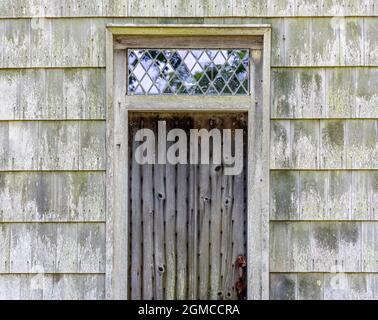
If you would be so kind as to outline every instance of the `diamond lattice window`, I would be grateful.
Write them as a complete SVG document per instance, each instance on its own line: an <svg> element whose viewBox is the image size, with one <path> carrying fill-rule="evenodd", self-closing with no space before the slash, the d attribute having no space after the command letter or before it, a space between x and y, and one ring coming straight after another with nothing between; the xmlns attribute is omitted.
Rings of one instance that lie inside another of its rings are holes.
<svg viewBox="0 0 378 320"><path fill-rule="evenodd" d="M249 95L249 49L234 49L230 50L222 49L176 49L128 49L128 95Z"/></svg>

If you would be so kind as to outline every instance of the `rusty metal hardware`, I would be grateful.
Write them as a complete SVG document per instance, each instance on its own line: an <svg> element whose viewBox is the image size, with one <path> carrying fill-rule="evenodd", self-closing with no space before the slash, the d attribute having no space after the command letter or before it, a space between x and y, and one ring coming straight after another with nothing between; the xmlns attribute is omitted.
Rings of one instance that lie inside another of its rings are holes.
<svg viewBox="0 0 378 320"><path fill-rule="evenodd" d="M238 279L235 284L235 288L238 299L239 300L245 300L246 298L246 291L247 287L246 282L246 270L247 264L246 257L243 255L239 255L236 260L235 265L236 270Z"/></svg>

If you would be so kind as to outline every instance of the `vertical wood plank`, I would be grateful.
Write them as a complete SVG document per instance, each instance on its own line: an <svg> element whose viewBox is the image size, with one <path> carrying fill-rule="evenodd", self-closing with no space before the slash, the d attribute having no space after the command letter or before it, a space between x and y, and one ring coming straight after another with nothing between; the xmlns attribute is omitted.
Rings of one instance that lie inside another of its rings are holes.
<svg viewBox="0 0 378 320"><path fill-rule="evenodd" d="M220 253L221 245L221 239L220 235L221 231L221 221L222 217L221 208L222 194L221 196L222 189L221 191L222 175L221 177L222 170L221 165L216 164L212 164L210 167L211 193L211 206L210 229L210 299L214 300L223 298L223 293L220 289L221 272L220 267L221 269L221 257Z"/></svg>
<svg viewBox="0 0 378 320"><path fill-rule="evenodd" d="M115 263L118 261L114 261L114 245L113 241L115 230L115 217L116 213L114 212L115 206L115 196L114 194L117 187L115 177L115 165L113 162L115 142L114 131L115 114L114 95L114 77L113 73L114 69L113 36L109 30L105 31L106 39L106 111L106 116L107 120L106 125L106 178L106 264L105 287L105 297L107 300L117 298L117 293L115 289L114 277Z"/></svg>
<svg viewBox="0 0 378 320"><path fill-rule="evenodd" d="M124 76L126 72L126 51L116 50L114 53L114 64L112 59L112 64L111 68L114 68L114 75L108 80L114 83L114 97L118 98L113 100L113 97L108 97L109 101L113 103L107 114L113 113L110 117L108 124L108 135L111 134L112 138L107 140L112 146L107 145L108 159L112 159L107 168L111 172L107 172L109 181L107 189L112 190L114 194L110 195L109 200L114 202L107 209L107 226L108 224L107 234L109 243L107 249L108 257L107 274L112 275L106 284L111 287L108 294L109 298L124 299L128 298L128 261L129 249L128 200L128 129L125 123L128 123L128 117L127 110L121 106L124 104L126 86L124 84ZM85 142L90 144L93 138L87 131ZM112 46L113 40L111 35L108 35L107 44ZM113 90L113 83L108 89ZM113 58L113 49L109 48L111 52ZM114 167L109 168L112 163ZM110 127L114 127L112 132Z"/></svg>
<svg viewBox="0 0 378 320"><path fill-rule="evenodd" d="M223 174L221 178L222 179L221 194L221 246L220 250L221 258L221 286L223 293L223 299L228 299L235 298L235 292L233 291L235 267L234 262L235 257L232 256L233 238L232 239L233 231L232 217L233 195L233 187L234 177L231 175L225 175ZM234 118L225 118L223 126L224 129L231 129L240 128L240 126L236 125L236 119ZM245 227L243 223L243 228L242 232L244 232Z"/></svg>
<svg viewBox="0 0 378 320"><path fill-rule="evenodd" d="M187 298L187 208L188 210L187 201L187 166L182 164L177 164L177 196L176 200L177 214L176 224L177 258L177 281L176 285L177 295L177 299L181 300Z"/></svg>
<svg viewBox="0 0 378 320"><path fill-rule="evenodd" d="M210 226L209 226L211 210L210 201L211 190L210 179L210 166L206 164L200 164L199 167L199 265L198 267L201 272L199 274L199 298L204 300L209 298L209 277L210 273L209 266L210 262L209 249L209 239ZM198 128L208 128L206 120L197 121Z"/></svg>
<svg viewBox="0 0 378 320"><path fill-rule="evenodd" d="M247 227L247 236L248 242L247 262L248 266L247 273L247 279L249 287L254 289L247 292L247 298L252 299L268 299L269 293L269 190L269 169L270 163L263 160L269 158L270 143L269 139L270 129L269 121L270 117L269 101L270 83L269 71L267 70L270 65L270 46L271 36L269 31L264 36L264 51L258 50L253 50L251 57L251 66L255 73L251 72L251 90L256 93L253 98L254 106L249 109L248 114L248 150L247 172L248 174L247 183L249 190L255 190L247 193Z"/></svg>
<svg viewBox="0 0 378 320"><path fill-rule="evenodd" d="M150 300L154 298L154 281L153 277L154 271L154 262L153 258L154 246L153 240L154 222L154 204L153 181L153 165L147 164L142 165L143 177L142 189L143 199L143 299ZM145 128L152 128L152 121L148 119L143 120L142 127Z"/></svg>
<svg viewBox="0 0 378 320"><path fill-rule="evenodd" d="M189 164L189 191L189 208L188 231L188 299L198 299L197 293L198 289L198 220L198 164ZM187 129L193 128L194 120L190 121L189 118L186 118L187 122ZM191 141L189 146L191 151L194 146Z"/></svg>
<svg viewBox="0 0 378 320"><path fill-rule="evenodd" d="M129 202L131 203L131 259L131 281L130 285L131 289L131 299L136 300L140 300L142 297L142 238L143 235L142 231L142 190L141 171L140 159L136 159L135 149L139 145L134 139L135 134L138 129L140 129L140 118L130 118L129 123L129 139L133 139L130 144L132 146L130 154L131 170L131 198Z"/></svg>
<svg viewBox="0 0 378 320"><path fill-rule="evenodd" d="M165 204L166 197L165 186L165 168L163 164L156 163L154 166L154 266L155 292L154 299L162 300L164 296L165 261L164 235L164 226ZM158 154L158 148L164 148L162 152L165 152L165 141L162 132L159 131L158 126L159 117L158 116L154 122L155 132L157 133L158 141L156 141L156 154Z"/></svg>
<svg viewBox="0 0 378 320"><path fill-rule="evenodd" d="M177 260L177 281L176 285L177 295L177 299L187 299L188 262L187 251L188 209L188 170L187 165L181 164L177 164L177 196L176 200L177 216L176 222ZM181 119L175 121L175 126L179 128L184 127L185 129L185 119Z"/></svg>
<svg viewBox="0 0 378 320"><path fill-rule="evenodd" d="M177 254L176 243L176 165L167 163L165 168L166 182L165 180L166 197L165 220L165 242L166 264L166 270L165 299L172 300L176 298L176 275L177 271L176 266L176 258ZM167 130L175 126L172 120L167 121ZM173 143L168 141L167 148Z"/></svg>

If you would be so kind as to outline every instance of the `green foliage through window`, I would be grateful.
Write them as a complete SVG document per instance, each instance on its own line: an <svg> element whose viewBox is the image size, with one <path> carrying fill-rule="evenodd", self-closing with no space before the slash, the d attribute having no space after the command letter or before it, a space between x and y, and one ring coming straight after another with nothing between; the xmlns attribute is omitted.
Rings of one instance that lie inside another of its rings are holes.
<svg viewBox="0 0 378 320"><path fill-rule="evenodd" d="M249 49L233 49L231 50L221 49L128 49L128 95L249 95Z"/></svg>

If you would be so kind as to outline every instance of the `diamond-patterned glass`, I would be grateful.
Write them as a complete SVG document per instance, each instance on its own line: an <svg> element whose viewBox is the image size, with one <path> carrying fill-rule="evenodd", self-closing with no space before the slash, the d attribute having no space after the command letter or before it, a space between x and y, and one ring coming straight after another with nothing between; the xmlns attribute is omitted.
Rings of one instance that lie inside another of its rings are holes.
<svg viewBox="0 0 378 320"><path fill-rule="evenodd" d="M128 95L249 95L249 49L244 49L128 49Z"/></svg>

